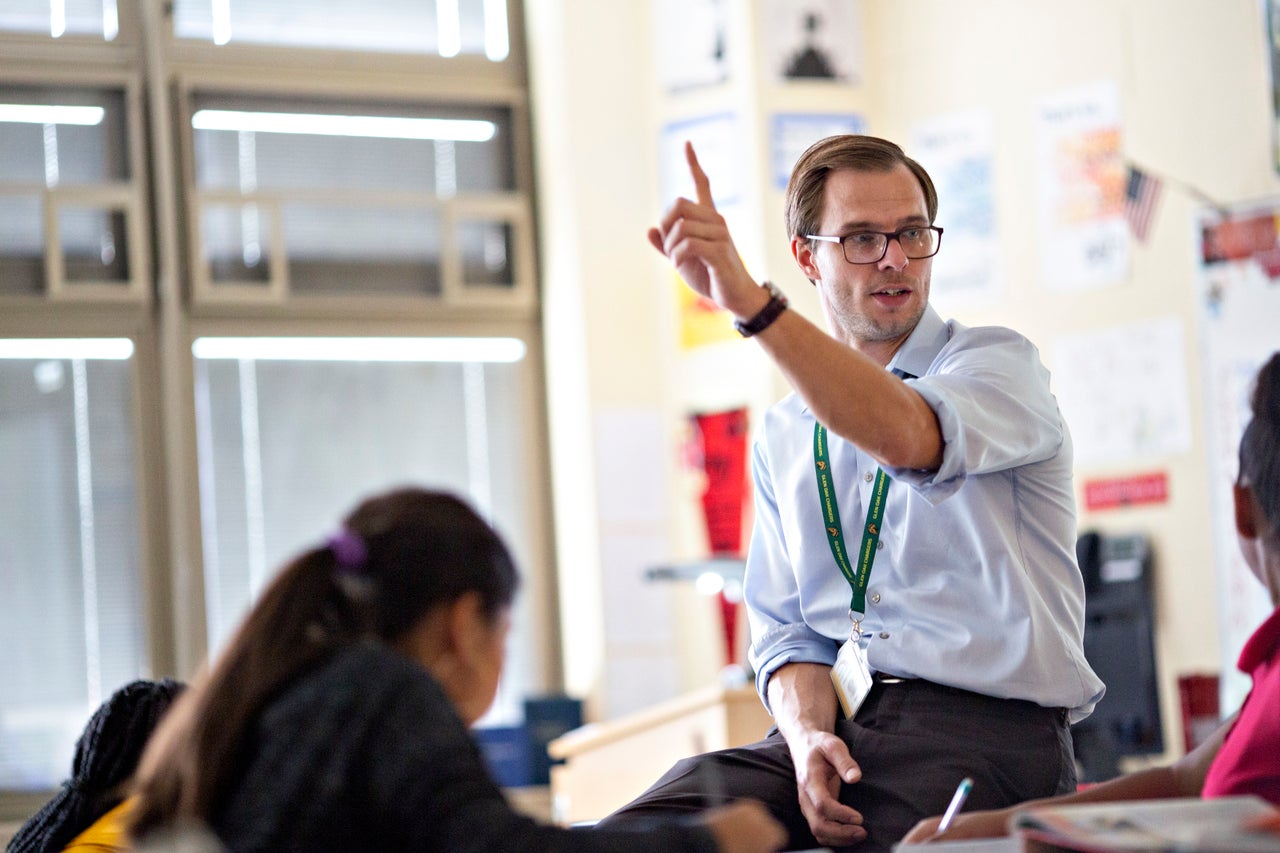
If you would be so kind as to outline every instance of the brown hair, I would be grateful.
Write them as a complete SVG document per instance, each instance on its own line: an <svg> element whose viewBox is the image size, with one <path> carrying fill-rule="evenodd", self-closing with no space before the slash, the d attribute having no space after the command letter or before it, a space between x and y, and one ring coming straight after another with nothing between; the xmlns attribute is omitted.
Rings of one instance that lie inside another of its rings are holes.
<svg viewBox="0 0 1280 853"><path fill-rule="evenodd" d="M443 493L406 487L365 500L345 518L343 534L325 545L304 552L284 567L246 617L213 667L195 682L166 717L144 754L134 787L137 798L131 829L135 839L156 828L189 821L209 822L227 796L243 763L245 737L260 710L282 686L354 642L371 639L393 644L434 607L478 591L486 613L493 618L512 601L518 580L511 554L494 530L459 498Z"/></svg>
<svg viewBox="0 0 1280 853"><path fill-rule="evenodd" d="M1252 417L1243 434L1239 450L1239 481L1253 490L1273 533L1280 533L1280 351L1273 354L1258 373L1251 401Z"/></svg>
<svg viewBox="0 0 1280 853"><path fill-rule="evenodd" d="M793 169L786 191L784 213L789 238L817 233L820 223L827 177L833 171L848 169L856 171L888 172L900 165L906 166L920 183L926 203L928 219L932 225L937 213L937 193L931 178L922 166L907 156L899 146L887 140L872 136L848 134L828 137L813 144L800 157Z"/></svg>

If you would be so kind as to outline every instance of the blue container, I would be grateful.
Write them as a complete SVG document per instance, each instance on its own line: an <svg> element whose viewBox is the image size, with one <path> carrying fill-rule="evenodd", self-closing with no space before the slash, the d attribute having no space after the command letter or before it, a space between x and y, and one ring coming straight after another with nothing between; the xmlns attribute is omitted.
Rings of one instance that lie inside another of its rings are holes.
<svg viewBox="0 0 1280 853"><path fill-rule="evenodd" d="M496 726L475 728L472 733L479 744L486 763L494 779L503 787L519 787L534 784L531 773L530 758L531 751L529 735L525 726Z"/></svg>
<svg viewBox="0 0 1280 853"><path fill-rule="evenodd" d="M547 752L547 744L558 737L582 725L582 701L562 695L527 698L524 703L525 721L529 745L529 767L531 784L544 785L549 783L549 773L552 762Z"/></svg>

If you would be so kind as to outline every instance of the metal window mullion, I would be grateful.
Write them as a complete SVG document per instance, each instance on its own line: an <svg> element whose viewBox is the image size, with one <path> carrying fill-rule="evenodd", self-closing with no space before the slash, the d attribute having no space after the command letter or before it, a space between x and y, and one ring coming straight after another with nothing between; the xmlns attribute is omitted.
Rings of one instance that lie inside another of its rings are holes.
<svg viewBox="0 0 1280 853"><path fill-rule="evenodd" d="M100 617L100 602L96 561L95 520L93 493L93 478L86 365L84 359L72 359L73 405L77 491L80 539L80 564L82 584L82 607L84 618L85 667L87 703L89 707L97 707L102 700L103 680Z"/></svg>
<svg viewBox="0 0 1280 853"><path fill-rule="evenodd" d="M238 362L241 410L242 464L243 464L247 558L249 577L249 590L252 601L261 592L267 582L267 565L265 551L265 518L261 447L261 431L256 361L243 359Z"/></svg>

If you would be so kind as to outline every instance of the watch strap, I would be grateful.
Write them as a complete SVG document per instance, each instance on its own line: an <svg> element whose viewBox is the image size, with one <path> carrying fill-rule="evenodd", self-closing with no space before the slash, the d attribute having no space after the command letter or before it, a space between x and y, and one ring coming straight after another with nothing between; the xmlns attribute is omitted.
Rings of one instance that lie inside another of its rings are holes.
<svg viewBox="0 0 1280 853"><path fill-rule="evenodd" d="M788 306L788 300L776 286L766 281L762 285L770 295L770 300L753 316L745 321L734 321L734 328L744 337L750 337L763 331L775 321Z"/></svg>

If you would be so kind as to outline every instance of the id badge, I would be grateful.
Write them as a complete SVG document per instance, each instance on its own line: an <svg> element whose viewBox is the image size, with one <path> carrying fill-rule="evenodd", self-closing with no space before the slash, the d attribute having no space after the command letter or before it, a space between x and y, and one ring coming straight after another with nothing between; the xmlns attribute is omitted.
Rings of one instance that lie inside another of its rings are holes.
<svg viewBox="0 0 1280 853"><path fill-rule="evenodd" d="M859 642L849 638L841 647L835 663L831 670L831 676L835 691L846 719L851 718L855 715L871 689L872 679L865 650Z"/></svg>

